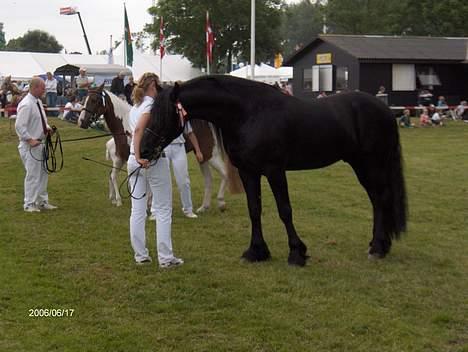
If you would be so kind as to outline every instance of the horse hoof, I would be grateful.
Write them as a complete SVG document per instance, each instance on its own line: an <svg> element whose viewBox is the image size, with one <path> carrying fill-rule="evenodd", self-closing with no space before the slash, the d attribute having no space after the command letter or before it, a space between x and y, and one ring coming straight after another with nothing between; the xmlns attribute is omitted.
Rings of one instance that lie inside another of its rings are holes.
<svg viewBox="0 0 468 352"><path fill-rule="evenodd" d="M291 265L302 267L304 267L309 256L297 251L293 251L292 253L291 251L288 257L288 264Z"/></svg>
<svg viewBox="0 0 468 352"><path fill-rule="evenodd" d="M122 202L121 201L117 201L119 202L116 202L116 206L118 207L122 206Z"/></svg>
<svg viewBox="0 0 468 352"><path fill-rule="evenodd" d="M111 204L116 205L117 201L116 203L116 200L112 199L111 202Z"/></svg>
<svg viewBox="0 0 468 352"><path fill-rule="evenodd" d="M386 258L384 257L386 256L379 254L376 253L372 254L368 254L368 259L372 261L374 260L378 260Z"/></svg>
<svg viewBox="0 0 468 352"><path fill-rule="evenodd" d="M368 252L368 259L371 260L384 259L386 255L386 253L381 253L372 249L372 247L369 247Z"/></svg>
<svg viewBox="0 0 468 352"><path fill-rule="evenodd" d="M266 245L264 246L259 246L251 247L244 252L242 256L242 258L243 258L249 262L258 262L270 260L271 256L269 249Z"/></svg>
<svg viewBox="0 0 468 352"><path fill-rule="evenodd" d="M196 213L203 213L209 210L209 207L202 206L200 207L196 210Z"/></svg>
<svg viewBox="0 0 468 352"><path fill-rule="evenodd" d="M220 204L219 206L218 204L218 209L222 212L224 212L226 209L226 204Z"/></svg>

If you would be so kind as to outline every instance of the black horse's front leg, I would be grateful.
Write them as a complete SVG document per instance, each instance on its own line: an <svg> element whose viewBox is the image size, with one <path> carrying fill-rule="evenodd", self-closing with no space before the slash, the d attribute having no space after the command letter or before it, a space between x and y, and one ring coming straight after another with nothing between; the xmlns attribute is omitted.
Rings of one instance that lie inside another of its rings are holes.
<svg viewBox="0 0 468 352"><path fill-rule="evenodd" d="M291 265L304 266L308 258L306 245L302 241L297 234L292 219L292 210L289 197L287 180L286 175L284 170L275 170L268 172L267 177L275 198L279 215L284 224L287 232L290 251L288 259L288 263Z"/></svg>
<svg viewBox="0 0 468 352"><path fill-rule="evenodd" d="M249 247L241 256L250 262L266 261L271 257L270 252L266 243L264 240L262 232L261 215L262 208L261 197L261 185L260 181L261 175L244 171L239 169L239 174L242 180L247 197L248 207L251 223L251 242Z"/></svg>

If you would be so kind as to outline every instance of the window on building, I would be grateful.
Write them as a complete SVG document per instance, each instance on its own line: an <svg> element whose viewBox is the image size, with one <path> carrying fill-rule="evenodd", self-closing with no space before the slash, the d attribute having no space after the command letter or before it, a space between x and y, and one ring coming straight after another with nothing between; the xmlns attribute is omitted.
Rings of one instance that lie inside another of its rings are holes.
<svg viewBox="0 0 468 352"><path fill-rule="evenodd" d="M333 65L314 65L312 68L312 91L316 92L321 91L325 91L329 92L333 90Z"/></svg>
<svg viewBox="0 0 468 352"><path fill-rule="evenodd" d="M307 68L303 70L303 89L306 90L312 90L312 79L313 77L312 72L312 68Z"/></svg>
<svg viewBox="0 0 468 352"><path fill-rule="evenodd" d="M347 90L348 88L348 67L340 66L341 67L336 67L335 87L336 90Z"/></svg>
<svg viewBox="0 0 468 352"><path fill-rule="evenodd" d="M419 81L420 85L426 87L433 90L433 86L436 86L441 85L440 79L432 66L418 66L416 70L417 72L417 77Z"/></svg>
<svg viewBox="0 0 468 352"><path fill-rule="evenodd" d="M392 67L392 91L414 91L416 88L416 83L415 64L393 64Z"/></svg>

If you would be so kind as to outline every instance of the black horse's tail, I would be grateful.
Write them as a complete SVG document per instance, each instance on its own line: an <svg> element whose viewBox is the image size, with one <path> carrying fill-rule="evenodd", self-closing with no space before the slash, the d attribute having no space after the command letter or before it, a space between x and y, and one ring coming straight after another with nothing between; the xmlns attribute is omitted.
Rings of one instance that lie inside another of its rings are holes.
<svg viewBox="0 0 468 352"><path fill-rule="evenodd" d="M383 223L384 229L384 233L391 238L399 239L401 233L406 231L408 211L407 199L405 182L403 172L403 167L402 152L399 137L398 130L396 127L396 142L389 152L388 159L386 165L386 180L382 197L383 197L384 219Z"/></svg>
<svg viewBox="0 0 468 352"><path fill-rule="evenodd" d="M402 150L400 142L399 129L391 110L384 104L372 96L362 93L355 93L353 103L354 115L354 133L360 147L360 156L350 162L354 169L361 183L366 189L373 205L374 215L374 235L371 244L370 254L377 254L385 256L389 252L393 239L398 239L407 227L408 208L403 166Z"/></svg>

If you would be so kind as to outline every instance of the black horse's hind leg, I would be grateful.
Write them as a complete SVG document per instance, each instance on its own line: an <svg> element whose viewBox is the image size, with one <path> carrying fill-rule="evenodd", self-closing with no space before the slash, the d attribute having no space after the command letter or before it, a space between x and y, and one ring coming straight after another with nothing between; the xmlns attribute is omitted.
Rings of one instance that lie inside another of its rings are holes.
<svg viewBox="0 0 468 352"><path fill-rule="evenodd" d="M276 202L279 215L285 226L287 232L290 251L288 259L288 263L292 265L304 266L308 257L307 254L307 247L301 240L297 234L292 219L292 210L289 197L287 180L286 175L284 170L275 170L267 174L268 181L273 192Z"/></svg>
<svg viewBox="0 0 468 352"><path fill-rule="evenodd" d="M373 237L369 244L369 258L384 258L389 252L391 248L392 242L391 238L385 233L384 221L384 195L385 197L384 176L380 173L384 172L382 167L378 167L378 163L377 161L373 167L366 163L361 162L359 163L351 163L352 166L361 184L366 190L373 207Z"/></svg>
<svg viewBox="0 0 468 352"><path fill-rule="evenodd" d="M261 186L260 181L261 175L243 171L239 169L239 174L243 183L247 197L248 207L252 227L250 247L243 253L242 257L251 262L263 261L267 260L271 257L270 252L266 243L264 240L262 232L261 215L262 208L261 197Z"/></svg>

